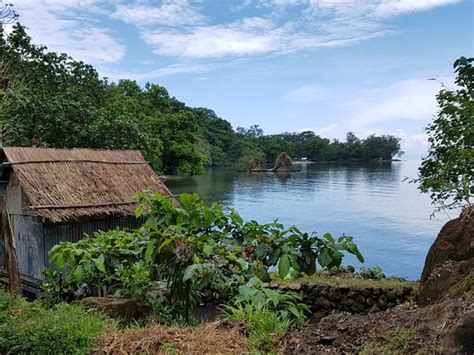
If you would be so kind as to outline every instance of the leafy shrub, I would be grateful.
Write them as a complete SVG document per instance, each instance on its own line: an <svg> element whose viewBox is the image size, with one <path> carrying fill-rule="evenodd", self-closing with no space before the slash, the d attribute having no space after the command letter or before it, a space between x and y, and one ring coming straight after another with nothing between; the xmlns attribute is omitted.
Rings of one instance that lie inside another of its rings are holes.
<svg viewBox="0 0 474 355"><path fill-rule="evenodd" d="M265 305L270 310L275 312L283 319L287 319L291 322L301 325L305 322L305 313L308 312L309 308L306 304L302 303L300 296L295 292L283 292L276 290L265 288L262 283L258 278L254 277L245 285L240 286L238 292L233 301L236 305L244 305L252 303Z"/></svg>
<svg viewBox="0 0 474 355"><path fill-rule="evenodd" d="M222 300L229 300L238 293L240 287L256 276L263 281L270 281L269 270L277 267L279 278L288 278L303 273L310 274L316 272L316 261L323 267L340 267L345 252L354 254L363 262L363 257L350 237L344 235L336 239L326 233L321 239L315 234L302 233L295 226L288 229L276 221L266 224L260 224L255 221L245 222L235 210L226 210L216 202L208 206L195 194L181 194L179 207L174 199L157 194L142 192L135 197L139 205L136 211L136 216L146 221L140 229L134 232L114 231L96 233L76 243L62 243L51 249L50 256L57 269L65 272L64 290L73 291L86 284L88 292L101 295L125 296L149 302L147 295L158 279L166 282L168 291L164 296L175 312L174 316L189 320L189 310L205 298L218 296ZM57 274L50 272L50 284L58 283ZM55 287L48 287L55 292Z"/></svg>
<svg viewBox="0 0 474 355"><path fill-rule="evenodd" d="M94 346L97 338L104 330L113 328L115 323L101 314L91 310L87 310L78 305L61 303L53 307L45 307L38 301L31 303L21 298L16 297L0 289L0 353L36 353L40 354L59 353L87 354Z"/></svg>
<svg viewBox="0 0 474 355"><path fill-rule="evenodd" d="M61 243L53 247L50 252L50 260L55 265L57 270L65 270L65 279L63 283L64 290L57 290L53 285L60 283L58 273L47 269L45 275L48 281L42 288L46 291L58 291L65 292L72 291L80 285L87 285L90 293L101 296L105 295L124 296L144 300L146 291L151 287L151 255L153 251L149 236L140 233L117 230L112 230L107 232L98 232L90 236L86 236L76 243Z"/></svg>
<svg viewBox="0 0 474 355"><path fill-rule="evenodd" d="M240 304L233 306L227 306L225 310L227 317L231 320L239 322L243 324L245 328L250 345L258 349L265 349L279 341L282 336L286 333L292 323L288 318L284 318L276 312L271 310L268 306L262 303L250 302L251 303Z"/></svg>
<svg viewBox="0 0 474 355"><path fill-rule="evenodd" d="M256 277L252 277L247 284L239 287L238 294L234 297L232 305L227 305L223 307L224 313L230 320L241 322L245 327L250 344L257 349L265 349L279 341L279 338L285 334L291 325L303 325L305 321L305 314L310 308L301 302L299 295L295 292L283 292L263 287L262 281Z"/></svg>
<svg viewBox="0 0 474 355"><path fill-rule="evenodd" d="M375 279L377 280L382 279L386 277L381 267L377 266L373 266L375 267L370 267L366 268L362 267L359 272L359 274L362 278L367 279Z"/></svg>

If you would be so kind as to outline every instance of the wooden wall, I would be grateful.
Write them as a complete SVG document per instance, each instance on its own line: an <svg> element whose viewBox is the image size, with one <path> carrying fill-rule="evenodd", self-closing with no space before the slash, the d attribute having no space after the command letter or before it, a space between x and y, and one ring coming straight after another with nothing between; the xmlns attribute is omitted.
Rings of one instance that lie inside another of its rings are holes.
<svg viewBox="0 0 474 355"><path fill-rule="evenodd" d="M45 267L50 267L48 252L55 245L63 241L76 242L86 234L92 234L100 230L104 231L119 228L136 229L144 222L132 216L120 217L112 216L102 219L70 224L47 224L34 212L28 209L28 201L14 173L10 177L8 185L0 185L0 204L3 196L9 214L20 274L23 279L39 284L43 278L42 273ZM5 262L2 238L0 238L0 273Z"/></svg>
<svg viewBox="0 0 474 355"><path fill-rule="evenodd" d="M16 174L12 174L5 194L5 201L10 218L10 221L20 274L26 276L40 280L44 264L43 241L43 226L41 218L31 211L27 209L28 205L27 200L15 175Z"/></svg>

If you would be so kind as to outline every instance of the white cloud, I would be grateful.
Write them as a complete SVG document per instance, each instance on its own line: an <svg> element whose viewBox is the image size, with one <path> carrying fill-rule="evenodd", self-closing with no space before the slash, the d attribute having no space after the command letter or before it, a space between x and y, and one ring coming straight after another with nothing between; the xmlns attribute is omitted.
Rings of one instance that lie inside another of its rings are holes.
<svg viewBox="0 0 474 355"><path fill-rule="evenodd" d="M375 15L378 17L385 18L399 15L404 13L424 11L437 7L449 5L458 3L462 0L385 0L380 4L378 5L375 11Z"/></svg>
<svg viewBox="0 0 474 355"><path fill-rule="evenodd" d="M331 132L335 132L334 131L338 126L338 124L334 123L331 124L326 126L318 127L304 128L299 130L300 132L309 131L313 131L316 135L325 136Z"/></svg>
<svg viewBox="0 0 474 355"><path fill-rule="evenodd" d="M103 0L81 0L77 1L69 0L42 0L38 1L28 0L14 2L15 11L20 15L20 22L28 27L28 31L35 43L45 45L51 50L59 52L65 52L74 58L93 63L111 63L119 61L125 54L125 46L112 37L111 31L106 28L98 27L94 22L87 19L93 13L98 13L105 10L101 7Z"/></svg>
<svg viewBox="0 0 474 355"><path fill-rule="evenodd" d="M356 99L348 104L353 113L351 120L352 124L363 125L393 120L412 120L425 121L431 118L436 111L437 104L435 98L440 89L439 83L422 79L412 79L395 82L385 87L362 91Z"/></svg>
<svg viewBox="0 0 474 355"><path fill-rule="evenodd" d="M155 6L148 4L138 3L137 5L123 4L119 4L111 17L130 23L135 24L140 27L150 25L162 25L173 26L194 25L203 23L206 17L200 13L198 8L194 4L187 0L164 0L159 6Z"/></svg>
<svg viewBox="0 0 474 355"><path fill-rule="evenodd" d="M282 54L299 51L328 47L346 46L357 42L394 33L396 29L391 28L386 22L387 18L410 12L426 10L455 3L460 0L366 0L362 1L338 0L244 0L239 4L218 4L218 10L223 13L227 11L229 16L215 16L204 12L209 6L202 0L13 0L23 23L29 27L35 42L44 44L53 50L67 53L93 64L119 62L125 55L126 47L115 38L118 34L105 27L104 15L113 20L133 24L141 37L157 55L179 58L180 62L189 60L216 59ZM256 10L251 18L242 13L249 9ZM213 0L208 3L214 5Z"/></svg>
<svg viewBox="0 0 474 355"><path fill-rule="evenodd" d="M314 85L303 85L296 89L289 92L285 97L286 101L293 102L301 103L319 101L326 100L330 97L327 89L320 86Z"/></svg>
<svg viewBox="0 0 474 355"><path fill-rule="evenodd" d="M259 17L243 18L223 23L212 23L211 19L200 13L197 4L188 0L166 0L160 5L154 5L150 2L139 2L133 6L120 5L113 17L136 24L140 30L145 41L154 47L154 52L159 55L200 59L277 54L326 47L344 46L363 40L395 33L382 21L386 18L414 11L421 11L457 2L458 0L370 0L358 1L336 0L245 0L239 5L231 6L229 10L236 11L252 8L259 8Z"/></svg>
<svg viewBox="0 0 474 355"><path fill-rule="evenodd" d="M406 151L408 158L418 158L426 154L428 145L427 138L424 129L431 120L438 110L436 99L436 95L442 87L440 82L444 82L449 89L453 88L453 78L440 76L438 82L420 78L401 80L383 86L357 91L338 91L338 100L330 109L328 117L332 117L332 122L325 125L304 128L299 131L311 130L324 137L336 137L343 140L347 131L353 131L359 138L364 138L372 134L392 134L402 139L402 149ZM305 85L291 92L291 98L295 102L317 102L319 98L323 96L326 105L332 102L328 89L315 85ZM316 103L314 107L318 113Z"/></svg>
<svg viewBox="0 0 474 355"><path fill-rule="evenodd" d="M407 158L414 157L419 157L426 156L428 149L428 136L424 133L406 133L404 129L399 128L392 134L397 137L401 138L401 143L403 151L409 152L410 156Z"/></svg>
<svg viewBox="0 0 474 355"><path fill-rule="evenodd" d="M187 32L177 31L156 30L143 32L143 37L145 41L155 47L154 52L161 55L175 56L191 58L218 58L228 56L237 56L261 54L272 52L277 49L284 50L285 39L288 35L288 31L285 27L272 29L270 23L264 19L251 18L236 22L229 25L200 26L194 27Z"/></svg>

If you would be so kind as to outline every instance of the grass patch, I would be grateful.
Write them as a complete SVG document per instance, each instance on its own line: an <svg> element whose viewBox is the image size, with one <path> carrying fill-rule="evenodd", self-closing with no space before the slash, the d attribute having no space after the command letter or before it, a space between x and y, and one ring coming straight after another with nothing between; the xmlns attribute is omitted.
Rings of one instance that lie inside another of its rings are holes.
<svg viewBox="0 0 474 355"><path fill-rule="evenodd" d="M284 319L277 313L269 309L267 306L260 303L248 303L234 306L228 306L225 308L225 312L228 319L241 323L245 328L250 346L255 349L264 350L269 350L271 346L280 341L281 337L283 337L290 327L291 322L288 318Z"/></svg>
<svg viewBox="0 0 474 355"><path fill-rule="evenodd" d="M49 308L38 301L29 302L22 298L18 298L0 289L0 353L34 353L38 354L61 353L87 354L92 350L99 335L106 330L115 328L116 323L102 314L95 311L86 309L80 305L61 303Z"/></svg>
<svg viewBox="0 0 474 355"><path fill-rule="evenodd" d="M345 286L353 288L384 288L399 289L405 287L411 287L416 290L419 286L419 283L414 281L409 281L397 279L378 279L380 280L368 279L343 277L336 275L329 275L323 271L310 276L300 277L296 279L280 280L276 279L271 282L284 286L299 285L306 283L311 284L325 284L333 286Z"/></svg>
<svg viewBox="0 0 474 355"><path fill-rule="evenodd" d="M464 280L458 284L454 290L453 295L456 297L460 297L465 293L469 292L474 289L474 278L473 274L469 274L471 275L466 276Z"/></svg>
<svg viewBox="0 0 474 355"><path fill-rule="evenodd" d="M396 330L398 331L393 331L386 334L378 334L372 336L378 338L376 342L373 342L366 345L363 348L360 352L361 355L380 354L390 354L411 353L413 347L418 348L417 339L418 338L417 333L413 330Z"/></svg>

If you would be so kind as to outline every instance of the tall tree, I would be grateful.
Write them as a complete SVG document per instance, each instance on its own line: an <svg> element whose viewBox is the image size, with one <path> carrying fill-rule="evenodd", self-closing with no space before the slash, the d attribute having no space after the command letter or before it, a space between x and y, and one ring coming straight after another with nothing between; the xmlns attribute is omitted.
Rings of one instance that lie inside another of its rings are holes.
<svg viewBox="0 0 474 355"><path fill-rule="evenodd" d="M472 197L474 193L474 69L472 65L474 58L461 57L454 62L454 69L457 76L455 80L456 88L452 89L443 88L436 97L439 108L438 114L432 123L426 129L429 136L428 140L430 145L428 156L424 159L419 170L419 187L422 192L429 193L435 208L435 212L444 209L449 209L472 206Z"/></svg>

